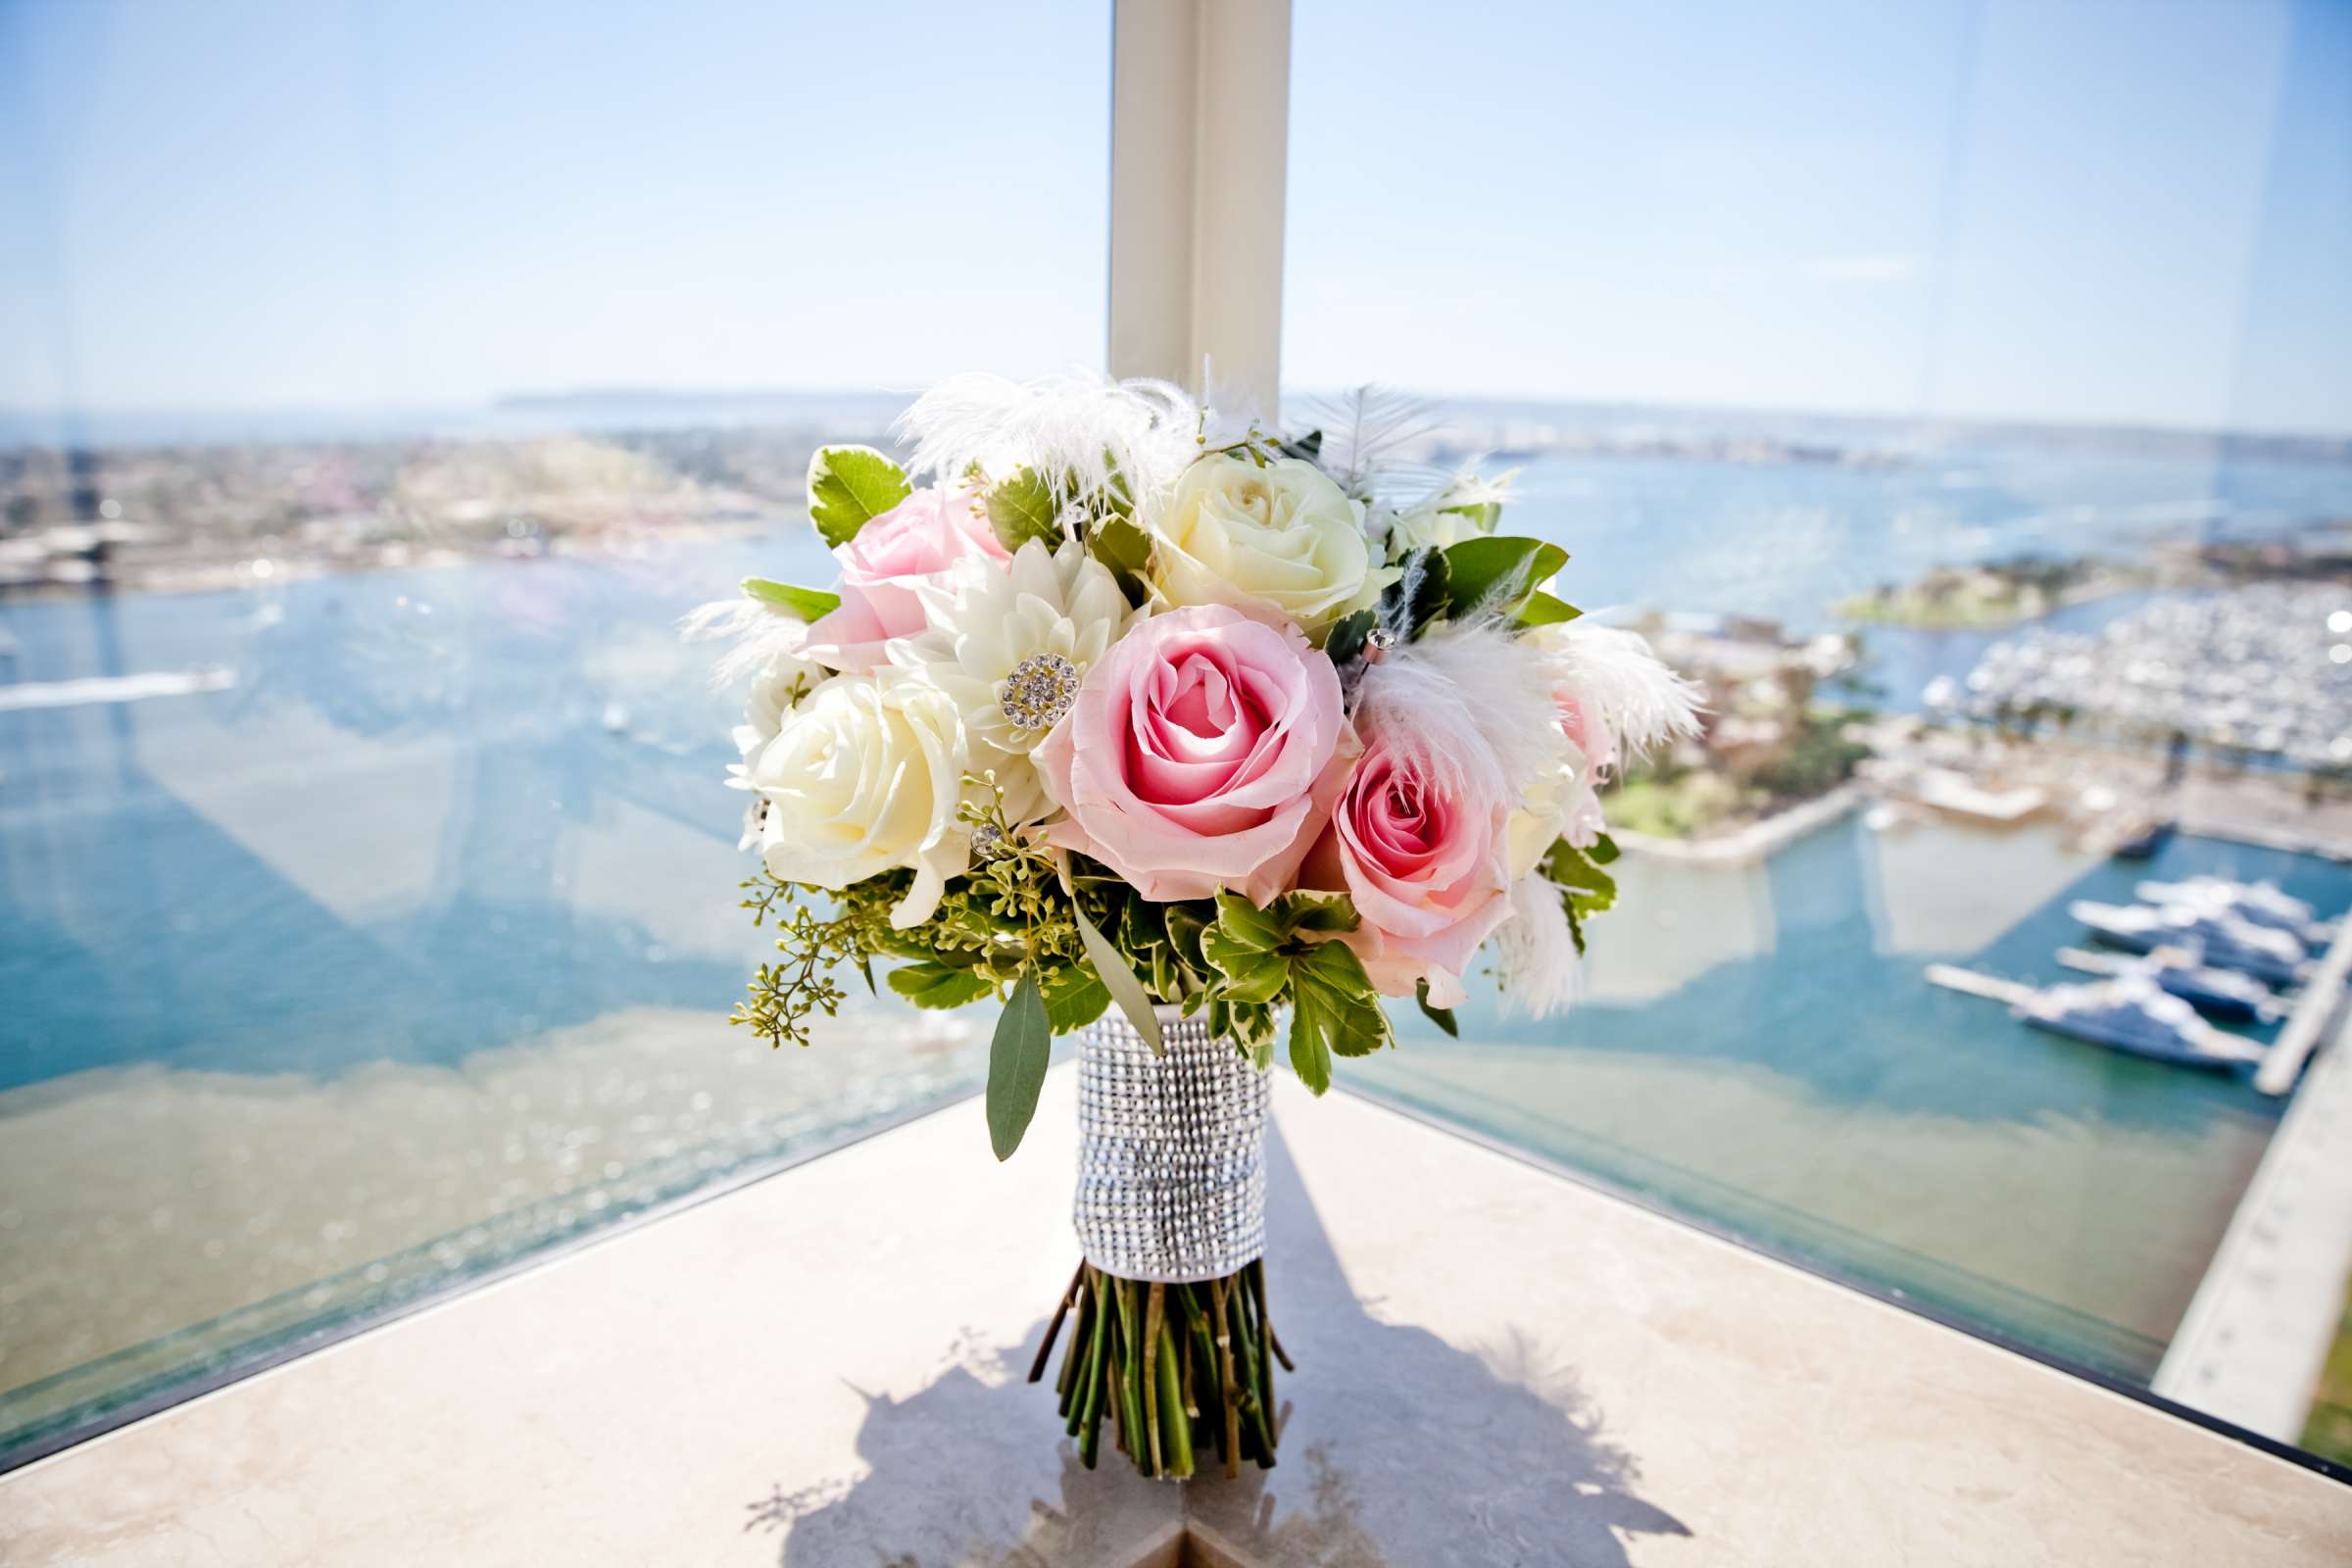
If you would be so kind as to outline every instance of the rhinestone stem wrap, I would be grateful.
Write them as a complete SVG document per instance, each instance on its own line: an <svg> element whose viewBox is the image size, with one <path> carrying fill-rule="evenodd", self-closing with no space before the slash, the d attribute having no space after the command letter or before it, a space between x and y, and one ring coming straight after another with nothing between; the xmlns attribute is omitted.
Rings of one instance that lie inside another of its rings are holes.
<svg viewBox="0 0 2352 1568"><path fill-rule="evenodd" d="M1116 1278L1173 1283L1229 1277L1263 1252L1265 1191L1263 1148L1270 1100L1267 1077L1230 1044L1211 1035L1204 1019L1181 1017L1172 1007L1158 1011L1167 1054L1160 1056L1114 1008L1079 1034L1080 1147L1073 1221L1085 1259Z"/></svg>

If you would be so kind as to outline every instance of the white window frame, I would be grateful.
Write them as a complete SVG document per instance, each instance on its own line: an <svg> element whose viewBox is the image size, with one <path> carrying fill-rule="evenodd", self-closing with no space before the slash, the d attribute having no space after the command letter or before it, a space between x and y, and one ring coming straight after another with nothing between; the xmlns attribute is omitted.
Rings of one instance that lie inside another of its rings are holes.
<svg viewBox="0 0 2352 1568"><path fill-rule="evenodd" d="M1157 376L1205 392L1204 369L1221 391L1240 394L1269 422L1278 417L1291 27L1291 0L1113 0L1106 364L1113 376Z"/></svg>

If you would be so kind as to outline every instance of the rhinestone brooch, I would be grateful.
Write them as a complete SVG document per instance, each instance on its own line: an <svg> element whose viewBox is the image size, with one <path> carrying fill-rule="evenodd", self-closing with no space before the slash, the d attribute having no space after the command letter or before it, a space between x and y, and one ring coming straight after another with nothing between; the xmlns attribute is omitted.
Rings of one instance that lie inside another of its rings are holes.
<svg viewBox="0 0 2352 1568"><path fill-rule="evenodd" d="M1016 728L1041 729L1054 725L1071 709L1080 688L1080 672L1072 661L1058 654L1041 653L1027 656L1014 666L1004 682L1001 703L1003 711Z"/></svg>

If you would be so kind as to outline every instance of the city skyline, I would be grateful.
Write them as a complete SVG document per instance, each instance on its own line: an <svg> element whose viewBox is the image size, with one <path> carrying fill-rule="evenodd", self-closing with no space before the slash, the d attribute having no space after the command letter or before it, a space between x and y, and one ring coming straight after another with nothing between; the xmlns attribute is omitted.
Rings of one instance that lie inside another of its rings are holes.
<svg viewBox="0 0 2352 1568"><path fill-rule="evenodd" d="M0 191L24 219L0 245L0 406L21 417L475 410L514 395L639 386L680 396L841 387L906 392L959 368L1026 374L1102 362L1109 7L1052 0L980 16L947 7L600 9L586 24L553 4L152 7L25 3L0 9ZM1409 5L1298 0L1295 29L1284 380L1314 388L1372 378L1442 396L1767 413L2345 435L2352 425L2352 5L2325 0L2139 11L2097 1L1752 7L1697 24L1625 6L1497 8L1437 27Z"/></svg>

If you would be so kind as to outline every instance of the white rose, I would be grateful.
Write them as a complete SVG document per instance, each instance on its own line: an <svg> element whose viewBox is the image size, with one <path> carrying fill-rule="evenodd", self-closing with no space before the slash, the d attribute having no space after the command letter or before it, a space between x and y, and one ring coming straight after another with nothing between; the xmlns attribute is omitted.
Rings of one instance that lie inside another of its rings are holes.
<svg viewBox="0 0 2352 1568"><path fill-rule="evenodd" d="M1264 465L1227 455L1198 461L1182 474L1155 528L1154 584L1171 606L1258 602L1272 606L1304 630L1317 631L1349 611L1372 602L1390 574L1375 568L1364 530L1363 508L1310 462L1284 458Z"/></svg>
<svg viewBox="0 0 2352 1568"><path fill-rule="evenodd" d="M1400 557L1423 548L1445 549L1468 539L1482 536L1486 531L1475 518L1461 513L1439 510L1433 506L1396 515L1390 525L1388 535L1390 554Z"/></svg>
<svg viewBox="0 0 2352 1568"><path fill-rule="evenodd" d="M892 868L912 868L914 884L890 914L894 928L915 926L935 912L947 878L968 870L970 826L956 817L971 756L956 704L942 693L894 670L875 675L844 674L827 679L787 713L777 734L749 761L748 780L767 806L758 838L768 869L777 878L838 890Z"/></svg>

